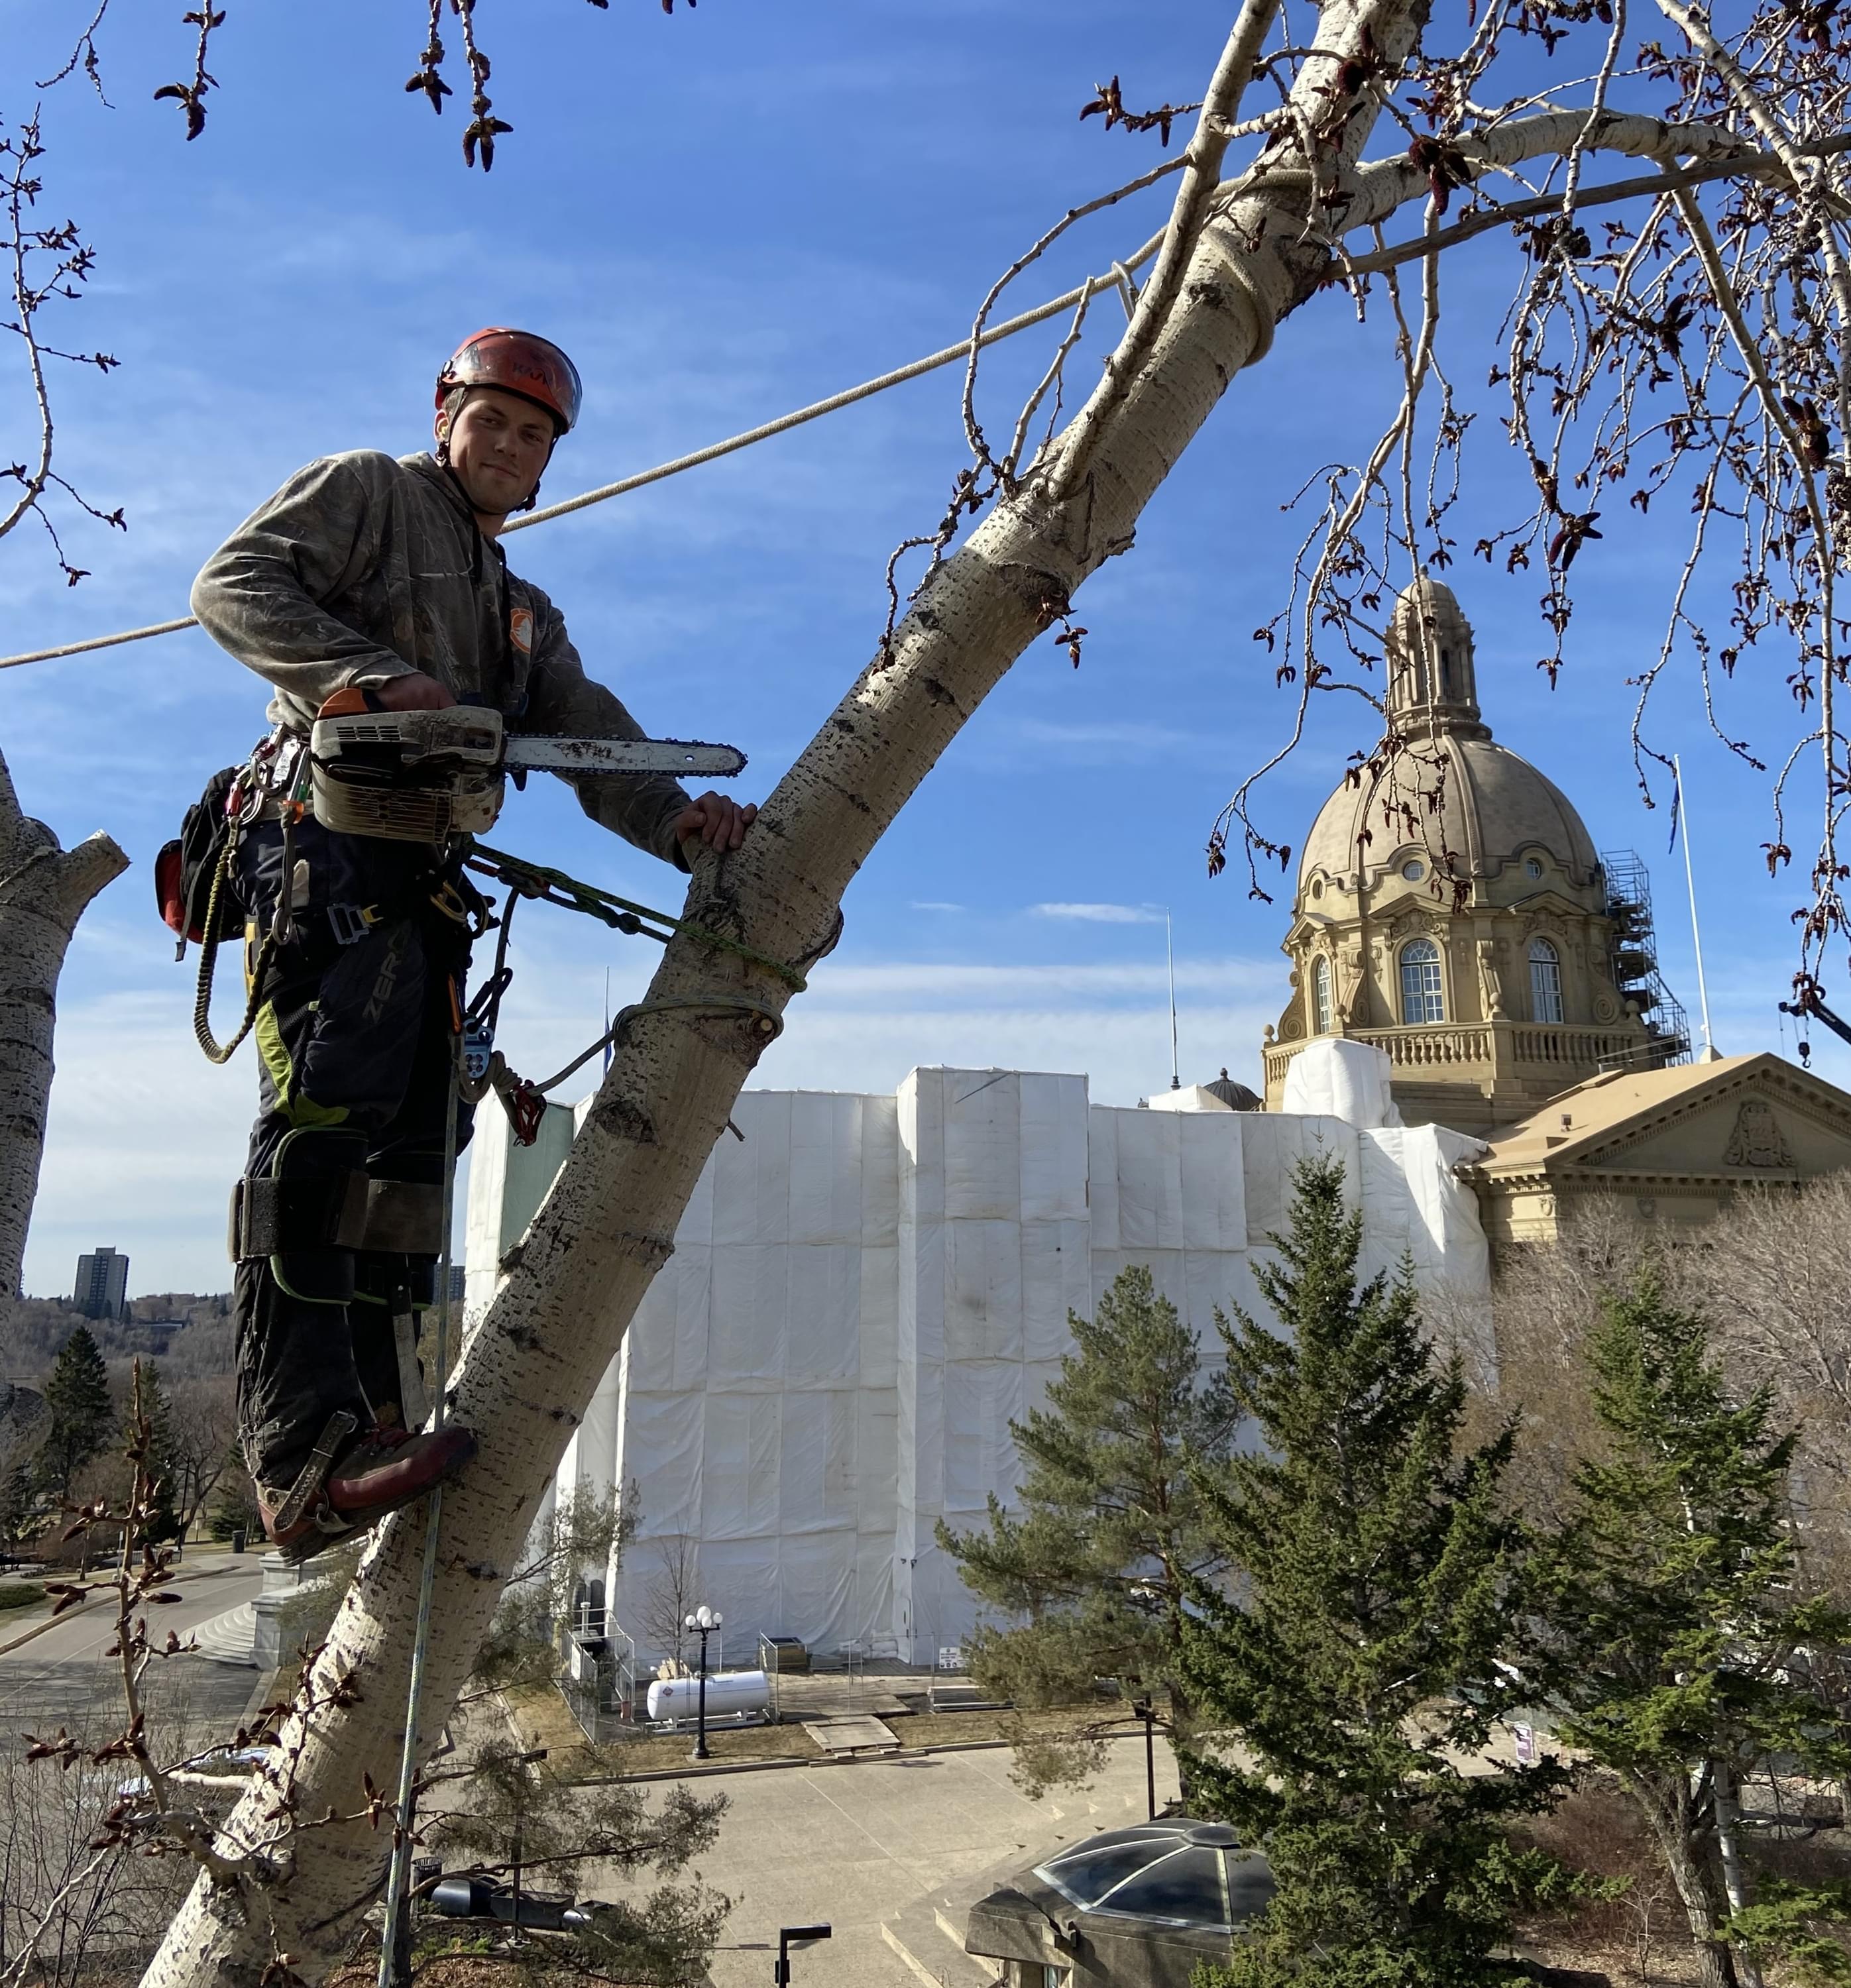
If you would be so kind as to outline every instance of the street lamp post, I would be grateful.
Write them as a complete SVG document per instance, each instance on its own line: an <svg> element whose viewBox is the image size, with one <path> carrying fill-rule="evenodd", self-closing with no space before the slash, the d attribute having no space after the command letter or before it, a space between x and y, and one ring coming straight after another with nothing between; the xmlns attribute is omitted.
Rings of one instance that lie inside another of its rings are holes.
<svg viewBox="0 0 1851 1988"><path fill-rule="evenodd" d="M1156 1817L1156 1788L1154 1762L1154 1702L1151 1696L1147 1694L1133 1704L1133 1712L1143 1722L1146 1758L1147 1809L1149 1819L1154 1821Z"/></svg>
<svg viewBox="0 0 1851 1988"><path fill-rule="evenodd" d="M774 1976L774 1988L788 1988L791 1978L788 1949L790 1945L830 1939L832 1936L832 1925L829 1922L804 1926L780 1928L779 1949Z"/></svg>
<svg viewBox="0 0 1851 1988"><path fill-rule="evenodd" d="M706 1743L705 1721L708 1637L721 1628L722 1619L721 1614L703 1604L685 1618L685 1628L698 1634L700 1638L700 1663L697 1702L697 1743L690 1757L695 1761L705 1761L711 1756Z"/></svg>

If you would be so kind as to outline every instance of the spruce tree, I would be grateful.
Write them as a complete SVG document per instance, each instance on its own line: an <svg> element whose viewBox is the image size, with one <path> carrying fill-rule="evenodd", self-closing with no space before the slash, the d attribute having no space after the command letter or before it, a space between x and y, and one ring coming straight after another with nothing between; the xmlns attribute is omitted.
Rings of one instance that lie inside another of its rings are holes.
<svg viewBox="0 0 1851 1988"><path fill-rule="evenodd" d="M1213 1529L1239 1579L1226 1590L1200 1585L1184 1642L1184 1666L1214 1743L1194 1765L1201 1806L1267 1851L1280 1888L1254 1943L1203 1980L1247 1988L1291 1981L1436 1988L1505 1978L1491 1953L1505 1936L1525 1863L1509 1849L1504 1824L1554 1804L1565 1777L1554 1763L1464 1773L1456 1763L1482 1753L1512 1692L1504 1663L1516 1652L1525 1543L1498 1503L1512 1436L1460 1453L1467 1393L1457 1361L1439 1362L1423 1337L1409 1273L1358 1284L1361 1219L1344 1212L1341 1164L1313 1158L1296 1168L1290 1234L1271 1238L1279 1259L1257 1273L1281 1334L1242 1314L1221 1326L1234 1403L1254 1423L1258 1443L1202 1473Z"/></svg>
<svg viewBox="0 0 1851 1988"><path fill-rule="evenodd" d="M1787 1887L1758 1901L1752 1861L1738 1821L1738 1786L1772 1763L1837 1778L1851 1772L1851 1727L1809 1681L1808 1665L1851 1641L1851 1618L1824 1598L1805 1594L1799 1573L1786 1483L1796 1437L1774 1429L1770 1388L1735 1402L1708 1354L1702 1317L1673 1306L1650 1273L1625 1294L1609 1298L1587 1351L1607 1453L1581 1465L1574 1479L1578 1504L1548 1556L1540 1602L1552 1648L1564 1736L1615 1774L1639 1806L1677 1889L1707 1988L1758 1983L1755 1946L1789 1946L1807 1901Z"/></svg>
<svg viewBox="0 0 1851 1988"><path fill-rule="evenodd" d="M1008 1621L981 1626L969 1648L971 1670L987 1689L1027 1707L1089 1697L1100 1679L1117 1680L1129 1696L1166 1698L1172 1737L1188 1729L1191 1709L1177 1662L1189 1584L1220 1578L1227 1558L1209 1530L1189 1459L1225 1458L1237 1423L1224 1381L1203 1379L1196 1338L1141 1266L1121 1272L1090 1320L1069 1314L1075 1344L1040 1406L1010 1427L1024 1469L1020 1489L1008 1510L992 1495L986 1528L960 1535L940 1523L937 1536L975 1594ZM1024 1778L1033 1785L1080 1778L1095 1762L1088 1750L1034 1755L1017 1747Z"/></svg>
<svg viewBox="0 0 1851 1988"><path fill-rule="evenodd" d="M147 1536L151 1542L159 1543L177 1539L183 1529L174 1497L178 1469L174 1452L172 1405L153 1362L136 1361L140 1383L142 1412L150 1429L150 1467L154 1474L152 1507Z"/></svg>
<svg viewBox="0 0 1851 1988"><path fill-rule="evenodd" d="M0 1549L9 1557L15 1557L39 1529L39 1500L29 1467L20 1463L0 1477Z"/></svg>
<svg viewBox="0 0 1851 1988"><path fill-rule="evenodd" d="M58 1499L66 1498L76 1472L107 1445L116 1428L116 1415L110 1401L105 1365L96 1341L86 1325L79 1324L60 1350L43 1393L51 1414L50 1428L39 1457L40 1479L44 1489Z"/></svg>

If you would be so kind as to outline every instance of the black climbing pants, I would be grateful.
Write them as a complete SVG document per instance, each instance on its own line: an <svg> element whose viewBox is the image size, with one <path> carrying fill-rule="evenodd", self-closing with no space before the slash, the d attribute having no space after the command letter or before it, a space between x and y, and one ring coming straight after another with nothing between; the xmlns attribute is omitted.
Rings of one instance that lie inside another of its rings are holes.
<svg viewBox="0 0 1851 1988"><path fill-rule="evenodd" d="M401 1418L401 1368L394 1321L432 1303L438 1241L434 1232L415 1250L330 1246L324 1234L302 1244L299 1211L363 1185L354 1176L441 1188L452 1080L453 1016L460 1009L469 946L467 926L432 904L441 883L426 847L332 832L308 820L296 829L292 867L293 938L273 952L253 1031L260 1054L260 1098L242 1193L260 1181L296 1210L295 1246L244 1255L234 1235L235 1353L240 1442L252 1476L272 1492L287 1492L335 1411L350 1411L361 1426ZM247 967L285 887L282 825L266 821L245 830L232 878L247 922ZM458 1100L458 1149L469 1137L472 1107Z"/></svg>

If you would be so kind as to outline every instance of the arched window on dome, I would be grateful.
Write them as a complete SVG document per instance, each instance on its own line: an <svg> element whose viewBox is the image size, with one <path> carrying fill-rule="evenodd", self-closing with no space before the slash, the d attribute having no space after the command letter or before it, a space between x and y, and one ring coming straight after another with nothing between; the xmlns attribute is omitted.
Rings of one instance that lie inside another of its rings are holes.
<svg viewBox="0 0 1851 1988"><path fill-rule="evenodd" d="M1564 1019L1559 955L1553 943L1541 938L1533 940L1528 949L1532 1018L1536 1023L1561 1023Z"/></svg>
<svg viewBox="0 0 1851 1988"><path fill-rule="evenodd" d="M1446 1019L1439 948L1430 938L1415 939L1403 948L1399 956L1402 1019L1404 1024L1417 1025L1442 1023Z"/></svg>
<svg viewBox="0 0 1851 1988"><path fill-rule="evenodd" d="M1321 1035L1330 1033L1332 1024L1332 976L1328 959L1321 955L1315 961L1312 971L1312 1004L1315 1033Z"/></svg>

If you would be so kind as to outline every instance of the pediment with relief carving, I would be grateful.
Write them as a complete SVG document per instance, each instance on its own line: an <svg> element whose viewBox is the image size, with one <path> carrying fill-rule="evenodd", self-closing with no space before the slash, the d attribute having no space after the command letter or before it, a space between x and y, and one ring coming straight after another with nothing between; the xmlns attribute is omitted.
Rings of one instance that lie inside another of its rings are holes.
<svg viewBox="0 0 1851 1988"><path fill-rule="evenodd" d="M1851 1168L1851 1094L1770 1053L1596 1078L1561 1092L1522 1121L1496 1128L1475 1172L1495 1192L1501 1182L1553 1182L1552 1191L1650 1195L1704 1186L1724 1192L1755 1182L1790 1184Z"/></svg>
<svg viewBox="0 0 1851 1988"><path fill-rule="evenodd" d="M1714 1092L1687 1094L1664 1112L1645 1114L1609 1139L1596 1140L1571 1156L1574 1168L1609 1174L1692 1175L1791 1180L1851 1168L1851 1111L1832 1107L1831 1087L1818 1084L1815 1095L1776 1081L1720 1084Z"/></svg>

